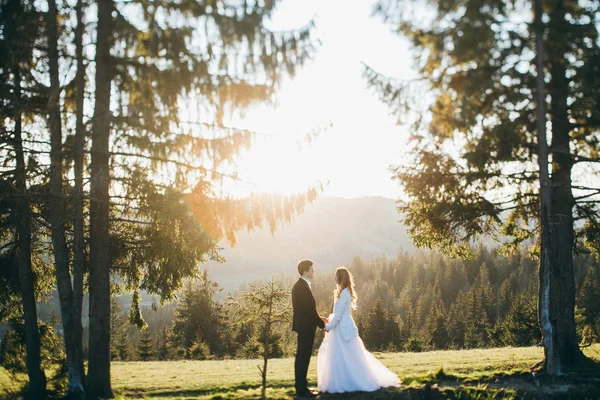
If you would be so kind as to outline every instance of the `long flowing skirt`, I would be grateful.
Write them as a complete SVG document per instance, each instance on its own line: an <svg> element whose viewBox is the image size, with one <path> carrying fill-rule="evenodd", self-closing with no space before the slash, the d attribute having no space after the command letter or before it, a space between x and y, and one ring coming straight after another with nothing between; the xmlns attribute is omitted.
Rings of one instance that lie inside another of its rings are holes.
<svg viewBox="0 0 600 400"><path fill-rule="evenodd" d="M346 342L342 339L339 329L334 329L327 333L318 351L317 368L318 388L319 392L338 393L360 391L370 392L385 387L397 387L401 384L398 376L386 368L383 364L367 351L361 338L357 337Z"/></svg>

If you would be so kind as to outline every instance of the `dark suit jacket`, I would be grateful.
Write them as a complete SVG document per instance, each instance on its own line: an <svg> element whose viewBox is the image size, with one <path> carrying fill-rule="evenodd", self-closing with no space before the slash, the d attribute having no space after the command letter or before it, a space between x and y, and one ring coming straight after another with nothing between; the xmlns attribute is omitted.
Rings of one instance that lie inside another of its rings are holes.
<svg viewBox="0 0 600 400"><path fill-rule="evenodd" d="M316 327L324 328L324 323L317 312L316 307L316 303L308 284L304 279L300 278L294 285L292 291L293 315L293 323L292 330L296 332L315 332Z"/></svg>

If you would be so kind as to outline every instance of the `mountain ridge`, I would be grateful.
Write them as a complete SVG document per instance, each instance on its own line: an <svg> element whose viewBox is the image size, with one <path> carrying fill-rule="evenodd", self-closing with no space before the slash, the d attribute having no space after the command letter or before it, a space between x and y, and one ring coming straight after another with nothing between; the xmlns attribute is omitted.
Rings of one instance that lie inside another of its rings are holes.
<svg viewBox="0 0 600 400"><path fill-rule="evenodd" d="M272 235L268 228L240 232L237 237L237 247L231 248L227 243L220 243L223 248L221 253L227 261L223 264L208 262L201 267L209 269L210 279L216 282L227 291L237 289L240 283L267 278L273 275L294 275L297 262L301 259L307 258L313 260L320 271L329 272L342 265L348 264L355 256L368 259L384 256L393 258L401 251L413 252L414 248L405 228L399 221L400 217L396 210L395 200L377 196L350 199L335 197L320 197L313 203L307 205L303 213L293 218L291 222L280 225Z"/></svg>

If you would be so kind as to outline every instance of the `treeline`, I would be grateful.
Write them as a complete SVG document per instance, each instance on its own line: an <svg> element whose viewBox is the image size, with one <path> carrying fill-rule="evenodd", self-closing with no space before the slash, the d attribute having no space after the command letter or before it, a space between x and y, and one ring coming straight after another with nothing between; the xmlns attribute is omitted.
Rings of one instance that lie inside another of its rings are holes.
<svg viewBox="0 0 600 400"><path fill-rule="evenodd" d="M382 258L368 262L355 258L349 266L355 277L359 298L356 319L365 345L372 350L396 350L413 351L511 346L528 346L538 344L541 338L537 318L538 262L525 252L506 257L480 246L472 260L453 260L435 253L402 254L393 260ZM599 279L600 265L592 256L582 255L575 259L575 272L577 292L576 321L580 341L584 345L600 338L600 308L597 300L600 295ZM323 297L320 283L314 283Z"/></svg>
<svg viewBox="0 0 600 400"><path fill-rule="evenodd" d="M540 342L540 333L537 320L538 262L525 252L509 256L498 255L495 251L479 247L473 260L454 260L434 252L398 255L395 259L380 258L369 261L356 258L347 266L354 275L358 296L358 308L355 315L361 336L369 350L376 351L417 351L512 346L530 346ZM148 306L141 309L148 327L142 330L129 325L126 311L115 300L111 318L113 329L111 353L113 360L259 358L264 351L260 324L256 321L240 324L226 302L215 300L215 295L221 291L218 285L210 280L205 270L202 281L193 284L189 283L180 295L180 300L154 310ZM582 345L600 340L600 264L592 257L583 255L576 258L576 276L577 298L576 317L578 334ZM271 358L293 356L295 349L295 337L289 323L280 325L271 333L269 354ZM321 314L331 313L333 284L331 274L318 269L312 287ZM280 278L290 289L295 277ZM314 348L319 346L322 336L318 333Z"/></svg>
<svg viewBox="0 0 600 400"><path fill-rule="evenodd" d="M142 314L147 324L142 330L130 324L127 311L114 297L111 315L111 323L113 335L111 343L111 358L116 361L169 360L188 359L198 360L232 358L261 358L264 353L264 325L257 320L241 320L238 307L234 306L233 301L244 303L239 292L229 300L218 301L214 299L221 290L217 283L210 281L207 270L202 273L202 279L196 282L188 282L183 291L179 295L179 300L161 307L142 307ZM277 358L291 355L295 344L288 325L284 323L274 327L269 335L269 358ZM283 301L284 305L291 311L291 302ZM285 287L287 282L278 282ZM258 287L262 282L257 282Z"/></svg>

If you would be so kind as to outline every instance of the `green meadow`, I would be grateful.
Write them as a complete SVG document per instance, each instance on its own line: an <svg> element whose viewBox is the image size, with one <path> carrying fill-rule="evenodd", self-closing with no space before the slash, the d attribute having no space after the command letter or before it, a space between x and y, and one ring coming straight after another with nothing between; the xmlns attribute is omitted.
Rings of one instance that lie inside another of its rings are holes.
<svg viewBox="0 0 600 400"><path fill-rule="evenodd" d="M423 398L502 399L525 398L540 399L587 398L594 399L600 396L594 387L600 387L600 375L577 379L568 377L551 380L531 374L531 367L543 358L543 350L539 347L424 352L420 353L374 353L384 364L402 378L402 386L397 389L386 389L371 393L359 393L339 395L320 395L321 399L418 399ZM117 362L112 363L112 377L113 387L117 399L143 399L164 400L187 399L254 399L260 397L259 360L209 360L211 361ZM267 397L275 399L289 399L293 397L293 358L269 360ZM0 387L4 388L3 398L17 398L14 394L19 384L10 380L4 370L0 369ZM600 363L600 343L584 349L587 355ZM316 388L316 358L312 359L309 371L309 382Z"/></svg>

